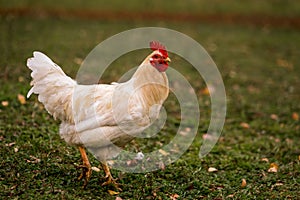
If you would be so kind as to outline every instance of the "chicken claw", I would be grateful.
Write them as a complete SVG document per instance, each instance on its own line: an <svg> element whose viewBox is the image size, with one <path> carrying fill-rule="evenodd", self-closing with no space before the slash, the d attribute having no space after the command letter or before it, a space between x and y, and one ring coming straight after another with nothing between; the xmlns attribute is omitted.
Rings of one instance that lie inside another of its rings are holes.
<svg viewBox="0 0 300 200"><path fill-rule="evenodd" d="M103 169L106 175L105 177L106 181L101 185L103 186L112 184L115 188L116 189L120 191L122 191L122 190L119 186L121 185L116 182L117 179L114 179L111 174L110 170L107 164L105 163L101 163Z"/></svg>
<svg viewBox="0 0 300 200"><path fill-rule="evenodd" d="M78 180L80 180L84 179L83 189L84 188L86 187L91 176L92 172L91 166L87 156L84 148L80 146L79 147L79 151L80 151L83 163L83 164L76 167L81 168L82 168L82 172L80 176L79 175Z"/></svg>

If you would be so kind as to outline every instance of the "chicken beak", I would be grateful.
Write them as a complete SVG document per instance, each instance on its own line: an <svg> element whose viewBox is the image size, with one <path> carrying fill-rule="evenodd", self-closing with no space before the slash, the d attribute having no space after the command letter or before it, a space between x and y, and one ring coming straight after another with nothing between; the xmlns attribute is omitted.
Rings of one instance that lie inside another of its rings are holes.
<svg viewBox="0 0 300 200"><path fill-rule="evenodd" d="M171 62L171 60L168 56L165 60L167 62Z"/></svg>

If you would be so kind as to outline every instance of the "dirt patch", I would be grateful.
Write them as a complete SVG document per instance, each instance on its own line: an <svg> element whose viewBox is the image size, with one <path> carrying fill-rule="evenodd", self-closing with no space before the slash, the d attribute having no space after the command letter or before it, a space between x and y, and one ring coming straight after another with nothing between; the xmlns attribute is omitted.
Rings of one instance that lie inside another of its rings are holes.
<svg viewBox="0 0 300 200"><path fill-rule="evenodd" d="M264 15L260 15L224 14L204 14L182 13L173 13L151 12L146 12L112 11L90 10L75 10L55 9L51 9L13 8L0 8L0 16L11 16L21 17L25 16L30 17L41 17L48 18L46 17L65 18L75 18L93 20L104 20L108 21L110 20L119 21L123 20L146 21L169 21L176 22L199 23L227 24L249 25L260 26L264 27L265 26L283 28L287 28L300 29L300 17L271 16Z"/></svg>

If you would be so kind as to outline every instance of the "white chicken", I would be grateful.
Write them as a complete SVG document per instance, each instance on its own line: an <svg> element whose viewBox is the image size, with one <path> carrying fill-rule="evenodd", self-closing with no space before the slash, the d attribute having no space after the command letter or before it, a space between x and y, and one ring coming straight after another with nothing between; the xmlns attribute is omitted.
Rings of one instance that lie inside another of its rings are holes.
<svg viewBox="0 0 300 200"><path fill-rule="evenodd" d="M119 154L119 148L124 146L133 139L136 134L139 134L148 127L157 119L161 107L168 95L169 91L168 80L165 72L170 61L166 48L158 42L152 41L149 46L153 51L140 65L130 80L124 83L110 84L80 85L64 73L61 68L45 55L40 52L34 52L32 57L27 60L27 67L32 70L31 76L33 80L31 83L32 87L27 95L28 99L32 93L38 94L38 100L43 104L45 108L55 119L59 119L61 123L59 130L60 136L69 144L78 146L83 162L82 166L83 171L79 178L84 180L84 187L86 186L92 173L91 166L86 153L85 148L92 149L95 155L100 162L105 173L106 180L102 185L112 184L119 189L118 185L112 176L106 160Z"/></svg>

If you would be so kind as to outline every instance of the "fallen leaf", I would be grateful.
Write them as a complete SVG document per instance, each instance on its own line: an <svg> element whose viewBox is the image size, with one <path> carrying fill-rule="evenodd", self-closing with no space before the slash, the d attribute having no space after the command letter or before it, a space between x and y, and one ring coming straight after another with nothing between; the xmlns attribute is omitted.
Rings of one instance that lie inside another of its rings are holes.
<svg viewBox="0 0 300 200"><path fill-rule="evenodd" d="M18 79L19 82L24 82L24 80L25 80L23 76L19 76Z"/></svg>
<svg viewBox="0 0 300 200"><path fill-rule="evenodd" d="M276 61L278 66L289 69L293 69L293 63L290 62L284 59L277 59L277 61Z"/></svg>
<svg viewBox="0 0 300 200"><path fill-rule="evenodd" d="M120 193L112 190L108 190L108 193L113 196L114 195L116 195Z"/></svg>
<svg viewBox="0 0 300 200"><path fill-rule="evenodd" d="M292 119L296 121L299 121L299 117L298 113L294 112L292 114Z"/></svg>
<svg viewBox="0 0 300 200"><path fill-rule="evenodd" d="M122 198L120 197L116 197L116 199L114 200L122 200Z"/></svg>
<svg viewBox="0 0 300 200"><path fill-rule="evenodd" d="M96 172L100 172L100 169L96 167L91 167L92 170Z"/></svg>
<svg viewBox="0 0 300 200"><path fill-rule="evenodd" d="M81 58L76 57L75 59L74 57L74 63L79 64L77 65L81 65L83 61Z"/></svg>
<svg viewBox="0 0 300 200"><path fill-rule="evenodd" d="M217 172L218 170L217 169L213 167L209 167L208 170L208 172Z"/></svg>
<svg viewBox="0 0 300 200"><path fill-rule="evenodd" d="M10 142L12 143L5 144L5 146L10 147L16 144L16 142Z"/></svg>
<svg viewBox="0 0 300 200"><path fill-rule="evenodd" d="M234 194L231 194L226 197L227 198L233 198L234 196Z"/></svg>
<svg viewBox="0 0 300 200"><path fill-rule="evenodd" d="M42 161L40 159L30 155L30 158L33 160L25 160L29 163L32 163L37 164L35 163L39 163Z"/></svg>
<svg viewBox="0 0 300 200"><path fill-rule="evenodd" d="M137 160L133 159L134 160L130 160L126 161L127 166L133 166L137 164Z"/></svg>
<svg viewBox="0 0 300 200"><path fill-rule="evenodd" d="M262 158L261 161L268 162L269 162L268 158Z"/></svg>
<svg viewBox="0 0 300 200"><path fill-rule="evenodd" d="M177 194L171 194L170 196L171 200L177 200L180 196Z"/></svg>
<svg viewBox="0 0 300 200"><path fill-rule="evenodd" d="M9 104L9 102L7 101L3 101L1 102L2 106L7 107Z"/></svg>
<svg viewBox="0 0 300 200"><path fill-rule="evenodd" d="M299 154L298 159L300 162L300 156Z"/></svg>
<svg viewBox="0 0 300 200"><path fill-rule="evenodd" d="M200 91L200 94L206 95L210 95L208 87L205 88Z"/></svg>
<svg viewBox="0 0 300 200"><path fill-rule="evenodd" d="M163 170L165 170L165 165L161 160L158 164L160 169Z"/></svg>
<svg viewBox="0 0 300 200"><path fill-rule="evenodd" d="M210 134L206 133L208 134L203 134L202 138L205 140L213 140L216 138Z"/></svg>
<svg viewBox="0 0 300 200"><path fill-rule="evenodd" d="M271 119L277 121L279 119L278 115L274 114L271 114L270 117Z"/></svg>
<svg viewBox="0 0 300 200"><path fill-rule="evenodd" d="M16 153L20 150L16 147L14 149L15 154Z"/></svg>
<svg viewBox="0 0 300 200"><path fill-rule="evenodd" d="M245 129L249 129L250 127L251 126L247 123L245 122L241 122L243 123L240 123L240 126Z"/></svg>
<svg viewBox="0 0 300 200"><path fill-rule="evenodd" d="M164 156L166 156L170 154L162 149L159 149L159 152Z"/></svg>
<svg viewBox="0 0 300 200"><path fill-rule="evenodd" d="M281 186L285 184L282 183L275 183L275 186Z"/></svg>
<svg viewBox="0 0 300 200"><path fill-rule="evenodd" d="M246 187L247 184L246 179L243 178L242 181L241 186L242 188Z"/></svg>
<svg viewBox="0 0 300 200"><path fill-rule="evenodd" d="M24 96L20 94L18 94L18 99L21 104L26 104L26 100Z"/></svg>
<svg viewBox="0 0 300 200"><path fill-rule="evenodd" d="M271 163L269 168L268 171L268 172L273 173L277 173L278 171L279 166L275 163Z"/></svg>

